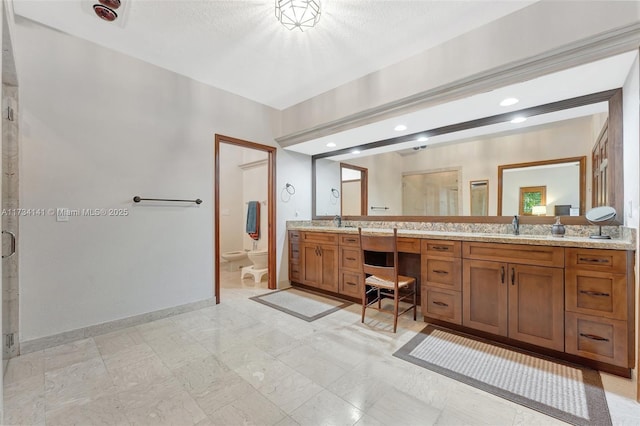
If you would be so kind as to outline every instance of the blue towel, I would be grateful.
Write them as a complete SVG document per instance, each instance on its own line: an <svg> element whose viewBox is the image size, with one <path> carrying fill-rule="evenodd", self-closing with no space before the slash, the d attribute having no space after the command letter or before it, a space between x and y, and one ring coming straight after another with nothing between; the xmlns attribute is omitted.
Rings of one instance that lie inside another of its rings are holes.
<svg viewBox="0 0 640 426"><path fill-rule="evenodd" d="M247 214L246 229L246 234L256 234L259 228L258 221L259 221L258 202L256 201L250 201L248 204Z"/></svg>

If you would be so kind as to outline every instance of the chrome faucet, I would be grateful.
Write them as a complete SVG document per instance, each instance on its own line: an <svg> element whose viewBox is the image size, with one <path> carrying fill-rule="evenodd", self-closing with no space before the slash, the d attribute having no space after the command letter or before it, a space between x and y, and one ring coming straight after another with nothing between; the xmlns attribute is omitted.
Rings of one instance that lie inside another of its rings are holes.
<svg viewBox="0 0 640 426"><path fill-rule="evenodd" d="M517 215L515 215L512 221L513 230L513 234L515 235L519 235L519 219Z"/></svg>
<svg viewBox="0 0 640 426"><path fill-rule="evenodd" d="M333 220L334 224L338 227L341 227L342 225L342 219L340 215L336 215Z"/></svg>

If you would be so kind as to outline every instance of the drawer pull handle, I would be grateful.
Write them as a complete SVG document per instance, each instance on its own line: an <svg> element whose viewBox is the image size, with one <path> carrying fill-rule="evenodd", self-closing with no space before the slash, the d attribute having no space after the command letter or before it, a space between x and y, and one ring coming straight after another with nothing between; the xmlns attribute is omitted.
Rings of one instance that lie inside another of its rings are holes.
<svg viewBox="0 0 640 426"><path fill-rule="evenodd" d="M436 305L444 307L448 307L449 305L443 302L435 301L431 302Z"/></svg>
<svg viewBox="0 0 640 426"><path fill-rule="evenodd" d="M434 273L439 274L448 274L448 272L443 270L433 270Z"/></svg>
<svg viewBox="0 0 640 426"><path fill-rule="evenodd" d="M354 286L358 285L357 284L353 282L347 281L346 284Z"/></svg>
<svg viewBox="0 0 640 426"><path fill-rule="evenodd" d="M433 250L440 251L448 251L449 249L449 247L445 246L432 246Z"/></svg>
<svg viewBox="0 0 640 426"><path fill-rule="evenodd" d="M353 261L357 260L356 259L352 257L347 257L346 260Z"/></svg>
<svg viewBox="0 0 640 426"><path fill-rule="evenodd" d="M503 266L501 266L501 283L504 284L505 280L505 267Z"/></svg>
<svg viewBox="0 0 640 426"><path fill-rule="evenodd" d="M580 290L580 293L585 294L591 296L600 296L609 297L610 295L609 293L605 293L601 292L593 291Z"/></svg>
<svg viewBox="0 0 640 426"><path fill-rule="evenodd" d="M351 242L356 242L356 239L350 238L351 239L347 239L344 241Z"/></svg>
<svg viewBox="0 0 640 426"><path fill-rule="evenodd" d="M608 342L609 340L609 339L595 335L591 334L580 333L580 336L586 338L593 340L600 341L604 341Z"/></svg>
<svg viewBox="0 0 640 426"><path fill-rule="evenodd" d="M609 263L609 259L587 258L582 257L578 259L582 262L599 263Z"/></svg>

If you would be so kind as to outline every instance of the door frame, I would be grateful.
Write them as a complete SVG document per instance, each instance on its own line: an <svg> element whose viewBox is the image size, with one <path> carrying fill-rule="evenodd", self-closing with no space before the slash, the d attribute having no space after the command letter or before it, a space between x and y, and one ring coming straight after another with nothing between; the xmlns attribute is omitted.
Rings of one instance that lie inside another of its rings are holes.
<svg viewBox="0 0 640 426"><path fill-rule="evenodd" d="M276 282L277 278L276 267L276 208L275 204L276 166L276 156L277 148L272 146L264 145L227 136L215 133L214 142L214 221L214 262L215 266L214 279L214 291L216 300L216 304L220 304L220 207L219 203L220 195L220 144L223 143L251 149L259 150L267 153L268 157L267 162L268 166L267 191L267 205L268 225L267 229L268 241L268 289L276 289Z"/></svg>

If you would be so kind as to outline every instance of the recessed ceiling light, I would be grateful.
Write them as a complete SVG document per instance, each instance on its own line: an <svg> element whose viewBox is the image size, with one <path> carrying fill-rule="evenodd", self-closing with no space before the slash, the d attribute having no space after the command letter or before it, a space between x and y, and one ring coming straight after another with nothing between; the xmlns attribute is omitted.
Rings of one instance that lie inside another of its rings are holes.
<svg viewBox="0 0 640 426"><path fill-rule="evenodd" d="M360 154L360 151L358 150L354 150L350 153L355 154Z"/></svg>
<svg viewBox="0 0 640 426"><path fill-rule="evenodd" d="M407 129L407 126L402 124L398 125L393 129L396 131L403 131Z"/></svg>
<svg viewBox="0 0 640 426"><path fill-rule="evenodd" d="M516 124L521 123L527 120L527 118L525 117L517 117L513 119L512 118L511 123L512 123Z"/></svg>
<svg viewBox="0 0 640 426"><path fill-rule="evenodd" d="M506 98L500 102L499 106L510 106L515 104L519 102L520 101L516 98L515 98L509 97L511 98Z"/></svg>
<svg viewBox="0 0 640 426"><path fill-rule="evenodd" d="M428 141L428 137L423 137L425 136L418 138L417 141L422 142L424 142Z"/></svg>
<svg viewBox="0 0 640 426"><path fill-rule="evenodd" d="M332 142L330 142L325 145L328 147L336 147L336 144Z"/></svg>

